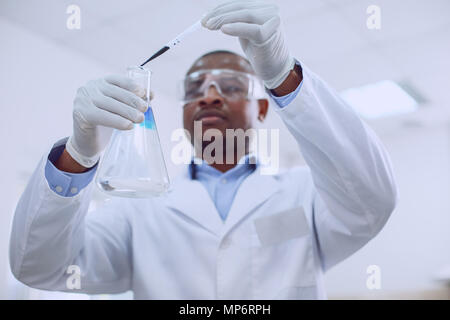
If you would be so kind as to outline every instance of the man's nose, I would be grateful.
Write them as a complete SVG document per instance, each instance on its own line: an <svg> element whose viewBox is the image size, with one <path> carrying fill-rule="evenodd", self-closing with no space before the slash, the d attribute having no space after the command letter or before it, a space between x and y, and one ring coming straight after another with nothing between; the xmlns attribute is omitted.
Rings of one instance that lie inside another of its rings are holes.
<svg viewBox="0 0 450 320"><path fill-rule="evenodd" d="M222 97L214 84L211 84L208 89L205 90L205 93L203 97L198 102L200 106L205 106L210 105L219 106L223 105L224 101Z"/></svg>

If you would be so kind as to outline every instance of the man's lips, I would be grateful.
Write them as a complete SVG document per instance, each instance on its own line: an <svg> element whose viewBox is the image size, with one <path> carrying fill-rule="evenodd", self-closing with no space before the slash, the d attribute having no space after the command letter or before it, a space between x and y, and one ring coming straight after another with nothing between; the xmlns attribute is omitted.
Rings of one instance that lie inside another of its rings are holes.
<svg viewBox="0 0 450 320"><path fill-rule="evenodd" d="M224 119L220 117L216 116L207 116L203 117L199 120L196 121L201 121L203 125L211 125L219 123L224 121Z"/></svg>
<svg viewBox="0 0 450 320"><path fill-rule="evenodd" d="M205 111L207 112L202 112L197 115L194 120L195 121L202 121L202 124L205 125L213 124L221 122L227 119L226 118L222 113L221 113L214 111Z"/></svg>

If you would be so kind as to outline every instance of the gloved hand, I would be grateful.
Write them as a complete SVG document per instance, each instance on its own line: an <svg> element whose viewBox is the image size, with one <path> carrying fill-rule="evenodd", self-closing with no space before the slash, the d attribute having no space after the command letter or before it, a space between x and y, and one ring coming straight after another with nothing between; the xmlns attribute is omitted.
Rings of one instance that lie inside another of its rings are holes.
<svg viewBox="0 0 450 320"><path fill-rule="evenodd" d="M256 0L234 0L220 5L205 15L202 21L203 26L211 30L220 30L226 34L239 37L240 44L249 61L250 61L256 73L264 82L265 86L269 89L273 89L279 86L287 77L295 64L295 60L291 56L287 47L284 41L280 26L280 18L278 14L278 8L275 4L264 1Z"/></svg>
<svg viewBox="0 0 450 320"><path fill-rule="evenodd" d="M141 87L131 79L125 76L119 75L112 75L101 79L90 81L84 86L78 89L74 102L73 111L73 133L66 144L66 149L73 159L83 166L89 168L95 165L99 159L99 154L103 151L110 139L113 128L121 130L128 130L133 128L134 124L144 121L144 113L147 109L147 102L140 97L145 98L146 94L145 89Z"/></svg>

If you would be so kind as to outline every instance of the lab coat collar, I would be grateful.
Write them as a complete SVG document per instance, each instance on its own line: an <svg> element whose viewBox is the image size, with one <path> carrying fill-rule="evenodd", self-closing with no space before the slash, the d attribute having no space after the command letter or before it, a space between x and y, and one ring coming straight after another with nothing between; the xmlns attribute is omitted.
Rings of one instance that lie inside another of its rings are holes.
<svg viewBox="0 0 450 320"><path fill-rule="evenodd" d="M220 237L223 237L258 207L264 203L273 195L280 190L280 183L275 176L262 174L261 169L262 165L258 165L255 171L246 178L238 189L226 220L222 220L216 208L207 191L199 181L191 179L190 170L186 170L186 172L173 181L172 185L165 199L167 207L173 209L177 214L181 214L197 223L207 230Z"/></svg>
<svg viewBox="0 0 450 320"><path fill-rule="evenodd" d="M266 202L281 189L281 184L277 175L269 175L262 173L263 165L258 163L257 169L243 181L236 194L226 220L224 228L222 231L222 238L249 215L253 213L255 210Z"/></svg>
<svg viewBox="0 0 450 320"><path fill-rule="evenodd" d="M223 228L224 224L216 208L207 191L200 181L196 180L192 180L187 171L182 175L172 181L171 186L166 196L166 206L174 210L176 214L181 214L195 222L214 234L219 235Z"/></svg>

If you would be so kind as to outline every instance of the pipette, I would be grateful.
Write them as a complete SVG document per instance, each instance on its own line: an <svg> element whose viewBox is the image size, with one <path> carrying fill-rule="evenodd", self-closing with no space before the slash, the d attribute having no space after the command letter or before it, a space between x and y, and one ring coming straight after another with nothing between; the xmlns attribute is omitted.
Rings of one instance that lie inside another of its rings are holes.
<svg viewBox="0 0 450 320"><path fill-rule="evenodd" d="M201 20L199 20L181 33L179 35L169 42L162 48L153 55L143 63L141 64L141 68L142 67L150 61L156 58L175 46L179 44L186 36L197 30L201 28Z"/></svg>

